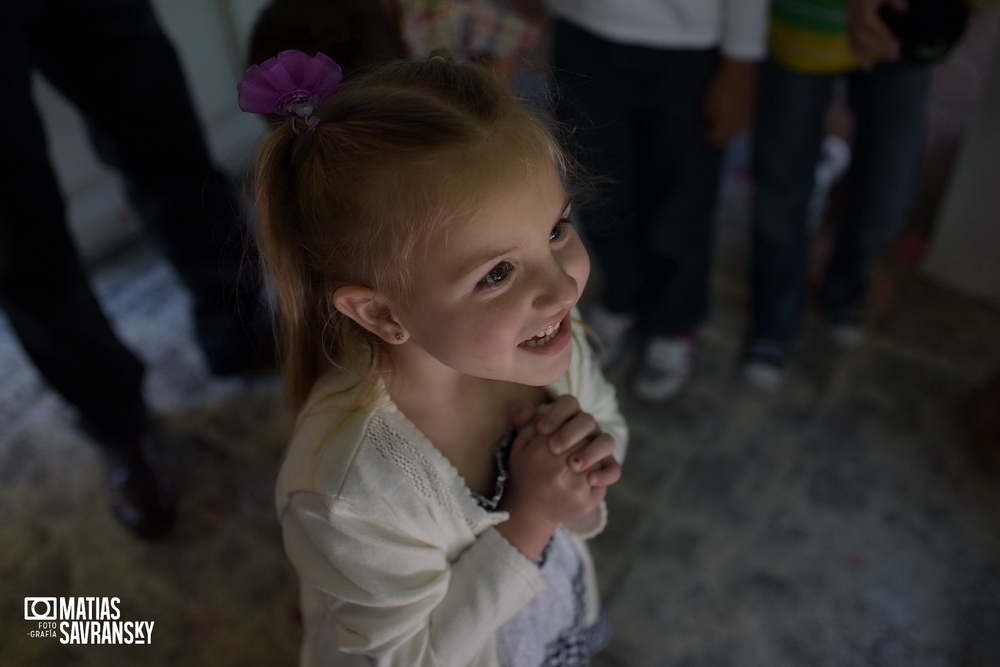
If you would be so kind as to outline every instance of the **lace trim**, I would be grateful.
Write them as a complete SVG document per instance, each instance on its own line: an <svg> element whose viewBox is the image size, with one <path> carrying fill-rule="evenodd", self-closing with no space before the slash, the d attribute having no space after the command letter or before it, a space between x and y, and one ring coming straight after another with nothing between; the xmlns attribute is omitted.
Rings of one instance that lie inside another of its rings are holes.
<svg viewBox="0 0 1000 667"><path fill-rule="evenodd" d="M495 445L491 450L497 465L498 474L494 484L494 493L489 498L472 490L472 496L481 507L490 512L496 511L505 489L509 476L509 455L516 433L513 428L508 428L500 442Z"/></svg>
<svg viewBox="0 0 1000 667"><path fill-rule="evenodd" d="M488 498L474 491L470 492L473 498L485 511L495 512L504 493L509 477L509 457L513 442L516 436L516 429L509 428L500 442L491 449L497 464L498 475L495 481L494 494ZM545 564L553 542L551 537L535 565L540 568Z"/></svg>
<svg viewBox="0 0 1000 667"><path fill-rule="evenodd" d="M464 514L452 495L448 490L450 485L443 480L435 468L422 451L399 433L381 416L377 416L371 420L368 428L371 441L378 453L395 464L409 477L417 491L427 499L442 506L460 516Z"/></svg>

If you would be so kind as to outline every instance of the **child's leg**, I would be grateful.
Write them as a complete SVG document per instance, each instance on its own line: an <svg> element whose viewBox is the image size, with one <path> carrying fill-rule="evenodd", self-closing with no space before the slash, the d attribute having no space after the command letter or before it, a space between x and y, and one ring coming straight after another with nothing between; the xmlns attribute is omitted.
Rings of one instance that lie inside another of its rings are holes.
<svg viewBox="0 0 1000 667"><path fill-rule="evenodd" d="M577 216L584 226L589 244L600 266L604 280L603 304L614 313L633 315L638 307L637 296L642 274L636 259L645 220L636 214L638 202L637 144L640 140L635 131L633 105L635 94L630 73L621 67L621 46L602 39L562 21L557 21L554 32L555 100L558 118L571 132L577 157L589 175L598 178L597 188L578 206Z"/></svg>
<svg viewBox="0 0 1000 667"><path fill-rule="evenodd" d="M816 165L820 155L826 115L835 79L832 75L799 74L772 62L765 62L760 70L754 152L755 197L753 211L752 256L752 288L750 341L765 340L785 345L791 341L800 326L809 256L808 208L814 185Z"/></svg>
<svg viewBox="0 0 1000 667"><path fill-rule="evenodd" d="M147 431L149 418L141 389L144 368L137 357L117 338L93 293L67 226L65 206L49 156L43 125L31 93L32 52L29 26L45 24L42 9L23 5L17 13L13 5L0 10L0 56L5 64L0 70L0 85L8 96L0 136L3 153L0 166L0 303L23 347L47 383L75 408L90 427L123 439L135 438Z"/></svg>
<svg viewBox="0 0 1000 667"><path fill-rule="evenodd" d="M707 308L714 211L720 175L721 150L707 141L704 108L705 91L719 61L715 49L653 50L633 67L644 82L637 131L640 143L641 205L638 214L648 221L649 228L641 245L647 257L643 281L644 295L640 327L652 336L671 337L691 333L703 322Z"/></svg>
<svg viewBox="0 0 1000 667"><path fill-rule="evenodd" d="M193 297L196 333L214 372L234 372L253 362L258 333L270 340L253 260L244 260L247 235L240 205L232 183L212 164L175 50L159 26L148 2L137 0L95 0L60 3L60 15L33 32L38 69L83 113L97 151L105 162L121 171L128 196L143 221L170 260ZM260 331L246 330L259 325Z"/></svg>
<svg viewBox="0 0 1000 667"><path fill-rule="evenodd" d="M923 131L930 72L926 66L903 64L885 64L867 72L852 73L849 78L849 102L854 112L856 125L852 164L848 173L849 198L843 218L838 221L833 254L827 268L823 291L824 304L834 312L847 309L861 310L867 289L869 268L872 261L900 232L913 199L923 145Z"/></svg>

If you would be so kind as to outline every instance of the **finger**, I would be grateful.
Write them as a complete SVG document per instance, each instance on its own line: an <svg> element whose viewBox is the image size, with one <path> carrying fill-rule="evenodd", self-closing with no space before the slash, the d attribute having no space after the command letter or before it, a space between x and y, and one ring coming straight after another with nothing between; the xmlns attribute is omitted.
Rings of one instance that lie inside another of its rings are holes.
<svg viewBox="0 0 1000 667"><path fill-rule="evenodd" d="M873 65L873 59L868 55L868 51L862 46L853 47L854 54L859 66L863 70L869 70Z"/></svg>
<svg viewBox="0 0 1000 667"><path fill-rule="evenodd" d="M609 434L601 433L583 446L572 452L567 460L571 469L575 472L586 471L607 457L613 456L615 449L615 441Z"/></svg>
<svg viewBox="0 0 1000 667"><path fill-rule="evenodd" d="M546 435L554 433L567 419L580 412L580 406L576 399L570 395L562 395L556 399L553 403L548 404L548 409L537 421L538 432Z"/></svg>
<svg viewBox="0 0 1000 667"><path fill-rule="evenodd" d="M525 423L519 424L515 418L516 435L512 445L512 451L518 451L527 448L533 440L538 439L542 446L546 446L547 438L539 435L536 416L547 411L548 405L544 404L536 407L531 407L528 403L530 410L530 416ZM518 417L523 418L529 414L526 412L519 412Z"/></svg>
<svg viewBox="0 0 1000 667"><path fill-rule="evenodd" d="M612 457L602 461L600 467L594 469L586 473L588 482L595 487L606 487L615 483L620 480L622 472L622 466Z"/></svg>
<svg viewBox="0 0 1000 667"><path fill-rule="evenodd" d="M535 416L536 412L533 406L527 401L519 400L512 403L510 413L515 428L520 429L528 424Z"/></svg>
<svg viewBox="0 0 1000 667"><path fill-rule="evenodd" d="M869 36L859 38L852 47L856 58L862 69L870 69L877 63L885 58L884 47L884 43L877 38Z"/></svg>
<svg viewBox="0 0 1000 667"><path fill-rule="evenodd" d="M600 430L595 419L589 413L579 412L561 426L549 439L549 450L556 455L571 451L583 444L590 438L598 434Z"/></svg>
<svg viewBox="0 0 1000 667"><path fill-rule="evenodd" d="M858 18L850 30L852 47L858 60L869 67L882 60L894 60L898 58L899 50L899 43L892 31L878 15L873 13L869 16Z"/></svg>
<svg viewBox="0 0 1000 667"><path fill-rule="evenodd" d="M538 436L536 422L529 422L528 424L518 429L511 447L511 453L518 452L526 448L532 440Z"/></svg>
<svg viewBox="0 0 1000 667"><path fill-rule="evenodd" d="M595 485L590 487L589 496L594 507L596 508L599 503L605 499L608 485Z"/></svg>

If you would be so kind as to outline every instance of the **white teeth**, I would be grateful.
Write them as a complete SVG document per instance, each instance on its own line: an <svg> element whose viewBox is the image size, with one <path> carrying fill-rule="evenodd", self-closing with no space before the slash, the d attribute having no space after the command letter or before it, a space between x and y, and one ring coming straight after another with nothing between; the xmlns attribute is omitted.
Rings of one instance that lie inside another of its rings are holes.
<svg viewBox="0 0 1000 667"><path fill-rule="evenodd" d="M553 339L559 331L561 327L561 322L547 328L529 340L523 341L520 345L531 347L536 347L543 346Z"/></svg>

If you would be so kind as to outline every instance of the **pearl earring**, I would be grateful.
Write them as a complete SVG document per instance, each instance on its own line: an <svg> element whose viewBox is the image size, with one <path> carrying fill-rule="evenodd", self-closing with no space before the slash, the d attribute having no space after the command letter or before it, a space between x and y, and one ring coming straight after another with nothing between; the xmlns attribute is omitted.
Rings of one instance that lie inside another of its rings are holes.
<svg viewBox="0 0 1000 667"><path fill-rule="evenodd" d="M396 341L400 341L400 342L404 340L405 336L402 332L397 331L394 336Z"/></svg>

